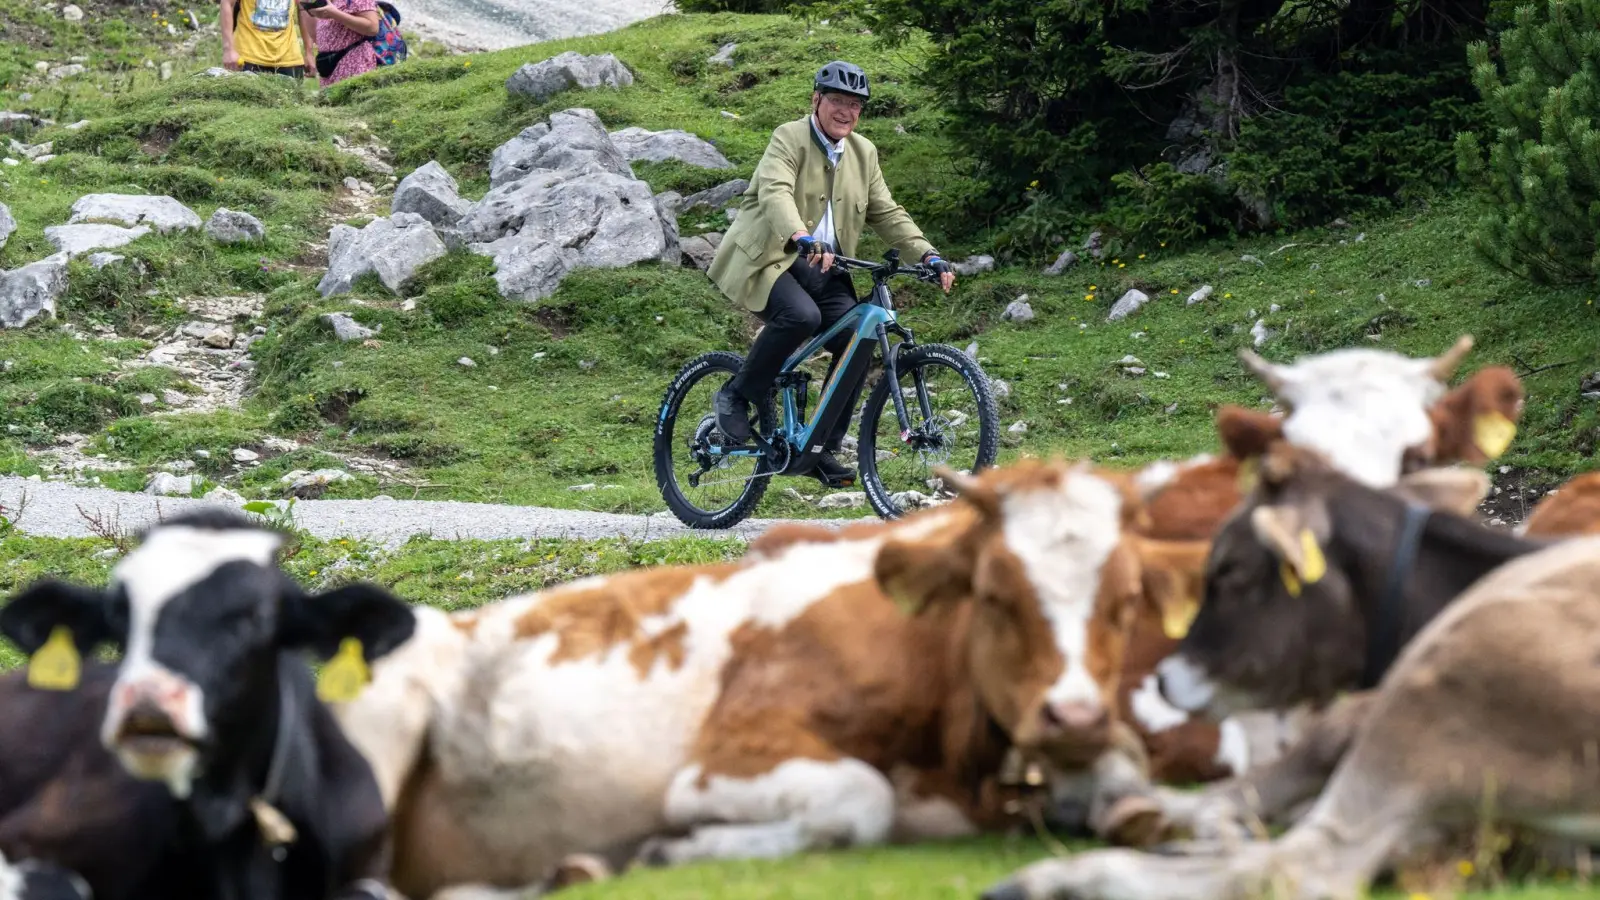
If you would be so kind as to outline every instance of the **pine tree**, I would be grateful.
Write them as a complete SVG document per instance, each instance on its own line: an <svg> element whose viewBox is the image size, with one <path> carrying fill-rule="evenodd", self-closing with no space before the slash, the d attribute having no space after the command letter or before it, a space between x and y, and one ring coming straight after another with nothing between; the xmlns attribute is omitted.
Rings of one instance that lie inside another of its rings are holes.
<svg viewBox="0 0 1600 900"><path fill-rule="evenodd" d="M1490 115L1486 158L1479 135L1470 132L1457 135L1458 169L1464 180L1480 188L1486 207L1471 238L1474 246L1488 261L1542 284L1600 280L1597 240L1600 236L1600 132L1593 126L1600 115L1600 0L1545 0L1542 6L1518 6L1514 25L1499 37L1503 77L1483 40L1469 44L1468 56L1476 86Z"/></svg>

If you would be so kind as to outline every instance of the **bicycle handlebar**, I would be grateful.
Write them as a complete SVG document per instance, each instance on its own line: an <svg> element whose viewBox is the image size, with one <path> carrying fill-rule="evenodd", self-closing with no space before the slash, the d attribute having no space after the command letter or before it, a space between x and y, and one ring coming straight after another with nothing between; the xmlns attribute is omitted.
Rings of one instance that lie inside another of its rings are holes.
<svg viewBox="0 0 1600 900"><path fill-rule="evenodd" d="M835 254L833 261L834 266L841 267L845 270L861 269L869 271L876 277L881 276L906 275L914 277L919 280L932 282L938 280L938 273L921 264L902 264L897 261L876 262Z"/></svg>

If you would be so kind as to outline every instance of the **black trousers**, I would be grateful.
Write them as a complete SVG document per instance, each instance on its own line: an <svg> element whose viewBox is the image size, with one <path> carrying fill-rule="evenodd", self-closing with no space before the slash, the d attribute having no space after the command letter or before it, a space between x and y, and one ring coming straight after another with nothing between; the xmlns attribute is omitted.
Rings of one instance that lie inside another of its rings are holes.
<svg viewBox="0 0 1600 900"><path fill-rule="evenodd" d="M239 71L257 73L274 74L303 79L306 71L304 65L295 66L273 67L250 63L243 63Z"/></svg>
<svg viewBox="0 0 1600 900"><path fill-rule="evenodd" d="M755 313L764 323L764 327L753 344L740 371L730 380L729 386L754 404L766 395L786 359L814 335L836 323L858 303L853 284L847 274L841 271L822 272L820 268L801 257L774 283L765 308ZM865 382L865 374L853 384L841 384L839 388L845 391L851 413L841 416L823 442L824 449L834 453L840 449ZM831 379L851 338L850 331L840 333L825 345L833 355L826 378Z"/></svg>

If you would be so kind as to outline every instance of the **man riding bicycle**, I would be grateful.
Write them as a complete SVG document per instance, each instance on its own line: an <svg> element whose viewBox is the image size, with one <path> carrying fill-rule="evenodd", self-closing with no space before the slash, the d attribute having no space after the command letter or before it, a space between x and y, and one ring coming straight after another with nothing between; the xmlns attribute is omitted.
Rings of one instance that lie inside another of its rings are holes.
<svg viewBox="0 0 1600 900"><path fill-rule="evenodd" d="M864 224L892 246L938 272L945 293L953 286L954 274L901 206L893 200L879 167L877 147L854 131L869 93L868 77L857 65L837 60L824 65L815 75L811 115L777 127L707 274L724 294L753 313L765 323L739 371L713 401L718 429L736 447L751 439L750 405L766 396L785 360L809 338L840 320L858 301L848 273L833 268L835 251L853 257ZM825 440L812 475L829 488L853 485L856 473L836 459L852 417L842 415ZM824 384L832 380L850 335L843 332L826 345L833 357ZM847 392L849 410L855 410L865 380L836 387Z"/></svg>

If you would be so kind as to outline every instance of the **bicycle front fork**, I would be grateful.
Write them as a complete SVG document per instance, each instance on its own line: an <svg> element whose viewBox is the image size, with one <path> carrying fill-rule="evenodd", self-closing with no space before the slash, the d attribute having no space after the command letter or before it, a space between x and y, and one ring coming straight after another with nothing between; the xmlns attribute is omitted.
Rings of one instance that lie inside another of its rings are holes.
<svg viewBox="0 0 1600 900"><path fill-rule="evenodd" d="M877 334L891 395L900 426L900 438L903 443L909 442L912 428L898 379L896 345L890 344L887 326L880 323L877 327ZM931 420L933 415L924 380L917 374L913 379L924 422ZM909 330L897 326L895 330L907 344L914 340Z"/></svg>

